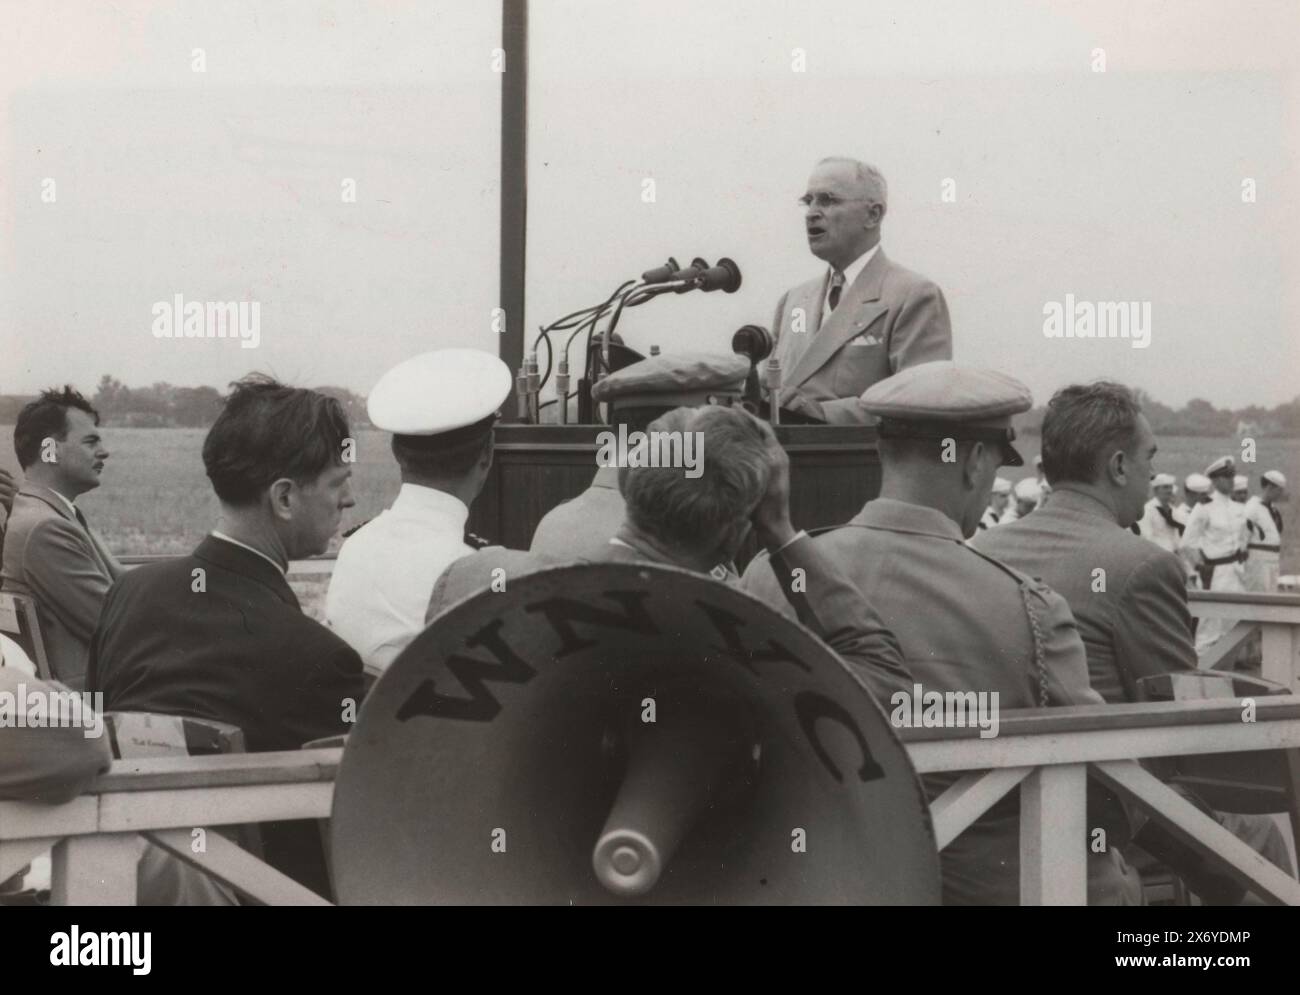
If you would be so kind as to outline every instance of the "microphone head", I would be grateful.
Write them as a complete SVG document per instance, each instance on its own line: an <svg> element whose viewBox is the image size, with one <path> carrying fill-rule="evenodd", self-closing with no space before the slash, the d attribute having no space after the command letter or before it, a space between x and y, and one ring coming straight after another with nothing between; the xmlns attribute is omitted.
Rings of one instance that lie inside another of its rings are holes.
<svg viewBox="0 0 1300 995"><path fill-rule="evenodd" d="M707 261L700 257L695 257L690 266L682 269L673 274L672 280L696 280L710 268ZM678 288L675 292L679 295L698 288L693 284L688 284Z"/></svg>
<svg viewBox="0 0 1300 995"><path fill-rule="evenodd" d="M650 270L646 271L641 274L642 281L647 284L656 284L665 282L673 278L674 274L681 268L674 257L669 257L665 264Z"/></svg>
<svg viewBox="0 0 1300 995"><path fill-rule="evenodd" d="M699 280L699 287L706 292L717 290L722 290L727 293L733 293L741 287L742 277L738 267L730 258L720 258L716 265L707 269L701 276Z"/></svg>
<svg viewBox="0 0 1300 995"><path fill-rule="evenodd" d="M770 355L774 344L771 334L763 326L751 325L744 325L733 334L731 344L732 352L746 357L752 364L756 364Z"/></svg>

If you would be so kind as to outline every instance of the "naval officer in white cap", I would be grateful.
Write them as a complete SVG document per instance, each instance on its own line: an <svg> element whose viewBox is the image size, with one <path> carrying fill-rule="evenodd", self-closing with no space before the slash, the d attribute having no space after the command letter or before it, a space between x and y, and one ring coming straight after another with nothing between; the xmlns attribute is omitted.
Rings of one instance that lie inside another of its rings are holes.
<svg viewBox="0 0 1300 995"><path fill-rule="evenodd" d="M982 531L998 525L1009 503L1012 490L1012 484L1008 479L1001 477L996 477L993 484L989 506L985 509L977 528Z"/></svg>
<svg viewBox="0 0 1300 995"><path fill-rule="evenodd" d="M326 622L360 654L368 672L379 674L424 627L425 613L435 581L450 563L474 551L464 532L470 506L487 480L493 457L493 430L499 408L513 387L509 368L495 355L472 349L446 349L421 354L389 370L369 394L367 412L374 427L393 433L392 450L401 470L402 486L393 505L351 535L341 547L327 595Z"/></svg>

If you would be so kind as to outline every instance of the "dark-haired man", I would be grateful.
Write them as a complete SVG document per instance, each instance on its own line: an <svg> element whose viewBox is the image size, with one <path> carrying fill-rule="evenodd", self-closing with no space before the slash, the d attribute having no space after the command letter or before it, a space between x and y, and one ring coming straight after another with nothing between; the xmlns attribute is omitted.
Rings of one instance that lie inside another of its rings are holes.
<svg viewBox="0 0 1300 995"><path fill-rule="evenodd" d="M345 732L363 694L361 664L355 652L335 634L303 614L285 576L289 561L324 552L352 498L344 449L351 441L346 416L338 401L314 391L289 387L256 375L237 382L202 446L204 466L221 505L217 526L190 555L144 566L124 575L110 591L91 646L88 686L104 693L107 710L156 712L215 720L239 726L250 751L295 750L307 741ZM318 827L311 822L266 825L262 837L268 863L323 895L329 892Z"/></svg>
<svg viewBox="0 0 1300 995"><path fill-rule="evenodd" d="M972 546L1042 580L1068 600L1086 647L1090 685L1110 703L1134 702L1143 697L1138 681L1143 677L1198 669L1181 559L1127 530L1143 516L1157 442L1133 392L1121 384L1104 381L1062 388L1050 399L1041 428L1044 467L1053 495L1045 507L1017 523L978 536ZM1276 826L1265 816L1218 815L1219 822L1276 864L1290 871L1290 859ZM1232 460L1216 462L1222 504L1237 508L1226 496L1233 477Z"/></svg>
<svg viewBox="0 0 1300 995"><path fill-rule="evenodd" d="M109 455L99 431L99 414L82 395L68 386L61 391L47 390L21 410L14 429L14 449L27 479L14 500L6 530L0 588L35 600L53 676L76 690L84 685L89 643L108 590L123 570L75 504L76 497L100 486L100 476Z"/></svg>
<svg viewBox="0 0 1300 995"><path fill-rule="evenodd" d="M425 612L436 579L451 562L473 552L465 531L469 508L487 480L493 456L493 429L500 406L513 387L509 368L493 354L471 349L444 349L421 354L389 370L370 393L366 409L374 426L393 433L392 451L400 467L402 486L392 506L357 530L343 543L331 578L326 605L326 623L359 653L369 673L380 674L423 628Z"/></svg>
<svg viewBox="0 0 1300 995"><path fill-rule="evenodd" d="M1196 668L1182 565L1176 556L1128 530L1144 516L1157 442L1131 390L1117 383L1102 382L1065 387L1051 398L1041 427L1044 467L1053 498L1030 516L978 537L971 545L1046 583L1067 600L1078 624L1087 652L1091 685L1109 703L1137 700L1136 681L1147 676Z"/></svg>

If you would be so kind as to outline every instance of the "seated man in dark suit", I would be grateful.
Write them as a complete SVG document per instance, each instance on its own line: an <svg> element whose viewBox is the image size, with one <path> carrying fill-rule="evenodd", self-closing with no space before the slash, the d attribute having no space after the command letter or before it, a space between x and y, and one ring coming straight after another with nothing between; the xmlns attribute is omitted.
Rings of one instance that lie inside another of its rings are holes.
<svg viewBox="0 0 1300 995"><path fill-rule="evenodd" d="M106 709L148 711L218 720L241 727L249 751L297 750L306 741L347 732L344 714L354 714L362 694L362 669L357 653L336 635L304 614L284 575L290 560L324 552L345 509L352 506L349 465L341 461L349 427L340 403L326 395L254 376L237 383L204 443L202 460L222 508L217 528L188 556L142 567L125 575L110 591L91 645L88 687L104 692ZM308 887L328 895L328 880L317 826L312 822L268 824L262 835L268 862Z"/></svg>

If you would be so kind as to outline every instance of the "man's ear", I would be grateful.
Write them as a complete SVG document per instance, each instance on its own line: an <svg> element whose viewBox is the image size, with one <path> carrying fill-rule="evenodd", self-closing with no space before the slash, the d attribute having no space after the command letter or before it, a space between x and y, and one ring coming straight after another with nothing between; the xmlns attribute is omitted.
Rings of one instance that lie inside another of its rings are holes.
<svg viewBox="0 0 1300 995"><path fill-rule="evenodd" d="M291 496L293 488L293 482L287 478L280 478L271 483L268 493L273 516L287 521L292 515L292 503Z"/></svg>
<svg viewBox="0 0 1300 995"><path fill-rule="evenodd" d="M478 465L485 473L491 468L494 456L494 440L490 435L481 453Z"/></svg>
<svg viewBox="0 0 1300 995"><path fill-rule="evenodd" d="M982 472L987 450L986 442L975 440L969 447L964 458L961 458L963 486L967 489L975 489L978 485Z"/></svg>
<svg viewBox="0 0 1300 995"><path fill-rule="evenodd" d="M1106 465L1106 474L1110 481L1117 485L1125 485L1127 475L1132 471L1126 452L1121 449L1111 454Z"/></svg>

